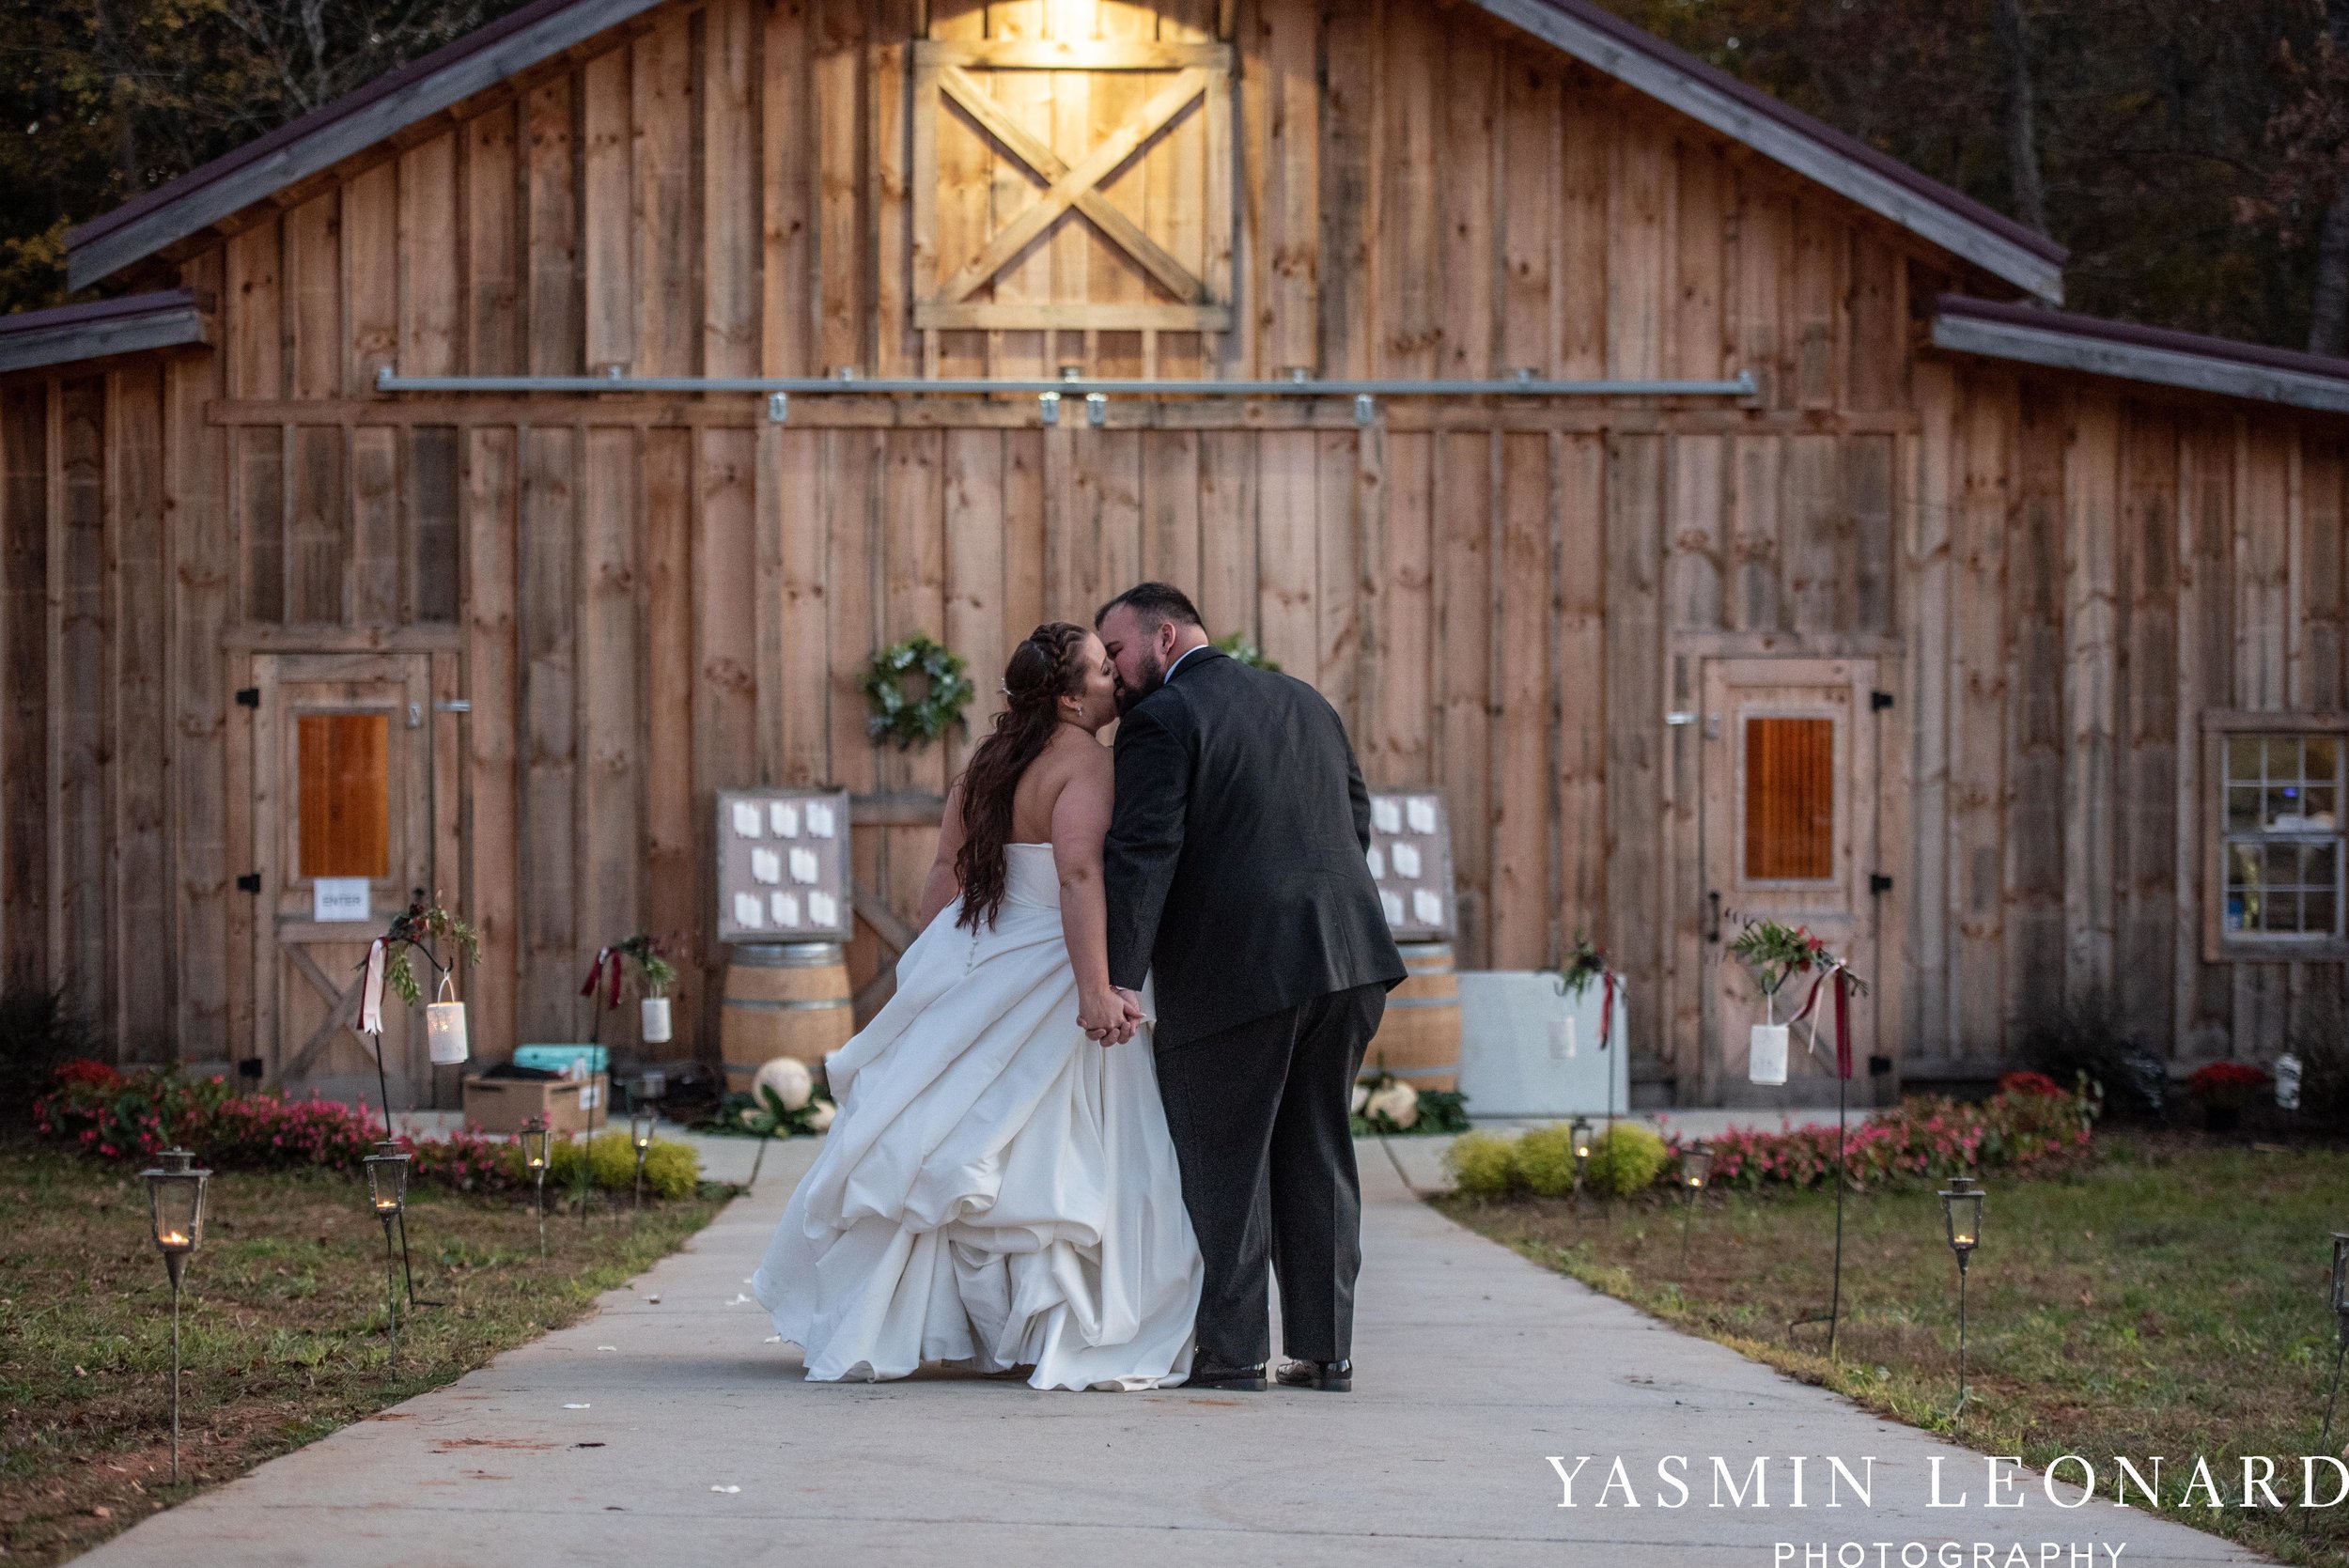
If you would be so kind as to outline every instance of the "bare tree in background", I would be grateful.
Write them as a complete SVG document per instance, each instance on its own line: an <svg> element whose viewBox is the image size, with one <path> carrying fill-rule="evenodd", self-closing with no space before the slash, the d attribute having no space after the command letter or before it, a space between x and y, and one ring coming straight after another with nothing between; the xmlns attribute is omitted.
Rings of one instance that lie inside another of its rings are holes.
<svg viewBox="0 0 2349 1568"><path fill-rule="evenodd" d="M2309 344L2310 352L2339 357L2349 348L2349 179L2342 179L2340 125L2335 123L2329 162L2332 187L2318 235ZM2326 0L2326 32L2319 90L2328 97L2326 119L2339 120L2342 67L2349 62L2349 0Z"/></svg>
<svg viewBox="0 0 2349 1568"><path fill-rule="evenodd" d="M2045 189L2037 145L2036 108L2030 62L2030 42L2022 0L1995 0L1997 26L2001 49L2006 58L2008 85L2006 124L2007 156L2016 215L2034 231L2049 233Z"/></svg>
<svg viewBox="0 0 2349 1568"><path fill-rule="evenodd" d="M2307 346L2310 352L2338 357L2349 350L2349 0L2310 0L2312 9L2321 8L2324 23L2305 62L2285 44L2276 52L2278 72L2291 90L2265 128L2265 141L2280 154L2261 197L2238 200L2238 220L2273 230L2286 247L2314 246Z"/></svg>

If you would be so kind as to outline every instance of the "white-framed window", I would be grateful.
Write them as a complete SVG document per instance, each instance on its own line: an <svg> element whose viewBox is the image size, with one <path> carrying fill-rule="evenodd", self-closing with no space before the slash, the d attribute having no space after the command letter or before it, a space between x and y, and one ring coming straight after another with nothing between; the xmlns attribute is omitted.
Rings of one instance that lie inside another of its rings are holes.
<svg viewBox="0 0 2349 1568"><path fill-rule="evenodd" d="M2206 809L2212 829L2209 937L2214 956L2303 956L2341 947L2344 938L2344 879L2349 864L2344 849L2342 798L2349 742L2338 720L2289 715L2214 714L2206 722L2210 794Z"/></svg>

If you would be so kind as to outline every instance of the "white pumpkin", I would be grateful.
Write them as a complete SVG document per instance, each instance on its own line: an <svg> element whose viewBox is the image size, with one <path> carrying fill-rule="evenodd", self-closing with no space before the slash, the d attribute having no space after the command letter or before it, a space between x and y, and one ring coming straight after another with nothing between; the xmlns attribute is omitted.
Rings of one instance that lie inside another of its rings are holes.
<svg viewBox="0 0 2349 1568"><path fill-rule="evenodd" d="M817 1099L810 1116L809 1125L812 1131L819 1134L827 1131L836 1116L836 1108L832 1102Z"/></svg>
<svg viewBox="0 0 2349 1568"><path fill-rule="evenodd" d="M795 1058L781 1057L769 1061L757 1071L752 1094L763 1103L765 1091L771 1089L786 1110L796 1111L808 1105L814 1094L813 1077L806 1064Z"/></svg>
<svg viewBox="0 0 2349 1568"><path fill-rule="evenodd" d="M1367 1108L1371 1115L1383 1117L1396 1126L1407 1129L1414 1125L1419 1114L1418 1094L1416 1090L1406 1082L1393 1082L1371 1097Z"/></svg>
<svg viewBox="0 0 2349 1568"><path fill-rule="evenodd" d="M1371 1094L1371 1084L1357 1081L1353 1088L1350 1104L1351 1114L1361 1115L1363 1111Z"/></svg>

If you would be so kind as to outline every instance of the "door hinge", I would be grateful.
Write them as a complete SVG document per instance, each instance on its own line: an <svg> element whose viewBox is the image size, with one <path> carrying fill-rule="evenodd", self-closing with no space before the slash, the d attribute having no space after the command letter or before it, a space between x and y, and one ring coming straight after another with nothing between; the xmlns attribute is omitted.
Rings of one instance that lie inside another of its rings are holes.
<svg viewBox="0 0 2349 1568"><path fill-rule="evenodd" d="M1893 707L1895 702L1894 693L1879 690L1871 691L1871 711L1881 711Z"/></svg>
<svg viewBox="0 0 2349 1568"><path fill-rule="evenodd" d="M1879 873L1872 873L1869 877L1869 890L1872 894L1881 894L1890 892L1894 885L1894 880L1890 876Z"/></svg>
<svg viewBox="0 0 2349 1568"><path fill-rule="evenodd" d="M258 687L249 687L239 690L234 693L237 705L257 709L260 704L260 692Z"/></svg>
<svg viewBox="0 0 2349 1568"><path fill-rule="evenodd" d="M239 891L257 894L262 891L262 878L259 873L252 873L240 876L236 878L236 886Z"/></svg>

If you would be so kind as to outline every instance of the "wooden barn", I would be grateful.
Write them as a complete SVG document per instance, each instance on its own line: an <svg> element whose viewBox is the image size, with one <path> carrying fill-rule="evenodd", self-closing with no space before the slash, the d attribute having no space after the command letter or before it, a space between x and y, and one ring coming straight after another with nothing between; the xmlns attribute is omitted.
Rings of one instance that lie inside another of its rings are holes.
<svg viewBox="0 0 2349 1568"><path fill-rule="evenodd" d="M969 747L877 748L856 678L876 648L923 629L972 660L982 726L1009 645L1142 576L1170 579L1342 708L1375 783L1440 785L1454 821L1463 968L1545 967L1588 933L1628 977L1637 1092L1650 1104L1737 1100L1752 998L1721 950L1745 916L1797 917L1856 955L1879 1089L1990 1076L2054 1009L2102 1011L2181 1070L2216 1056L2265 1057L2336 1019L2345 959L2341 777L2349 693L2343 491L2349 365L2064 315L2057 246L1578 0L545 0L74 231L71 273L112 298L1 322L0 971L8 986L59 987L135 1062L251 1062L293 1085L362 1072L347 996L367 927L316 921L315 877L365 876L379 911L426 887L479 922L487 952L463 981L480 1047L585 1037L580 977L599 945L647 929L684 950L680 1039L708 1053L719 998L710 843L716 789L822 783L855 792L856 980L879 996L929 857L937 798ZM395 1096L447 1104L412 1029L394 1020Z"/></svg>

